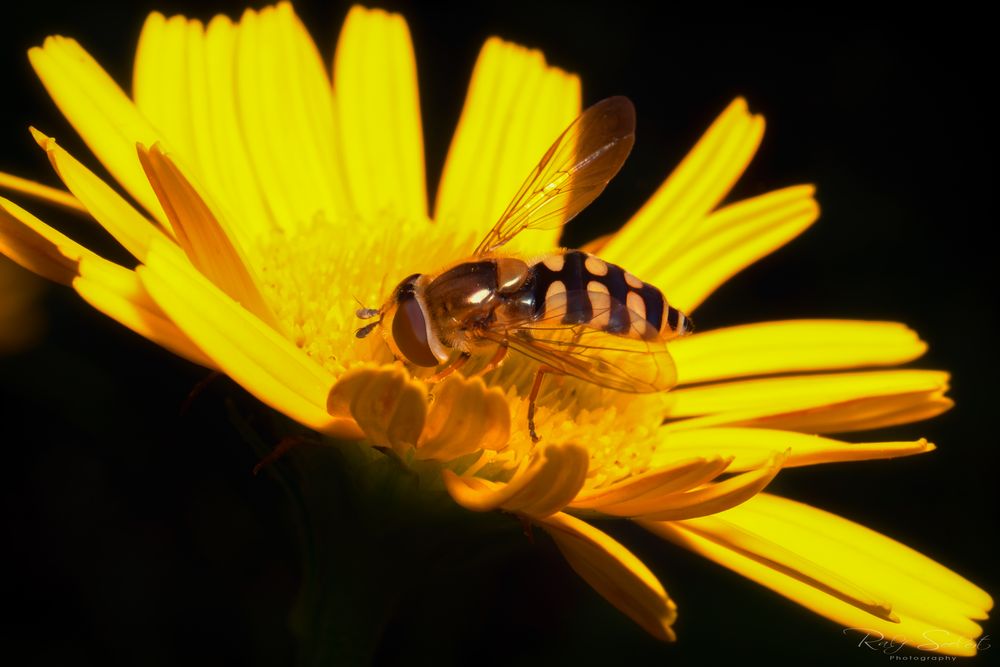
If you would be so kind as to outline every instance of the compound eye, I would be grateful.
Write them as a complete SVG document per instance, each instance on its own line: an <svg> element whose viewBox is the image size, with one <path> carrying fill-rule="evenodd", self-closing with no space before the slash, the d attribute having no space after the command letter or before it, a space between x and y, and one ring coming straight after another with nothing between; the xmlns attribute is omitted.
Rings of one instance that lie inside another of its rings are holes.
<svg viewBox="0 0 1000 667"><path fill-rule="evenodd" d="M413 364L425 367L434 367L440 363L433 353L428 342L426 322L422 309L416 298L411 296L400 300L393 318L391 331L393 340L401 353Z"/></svg>

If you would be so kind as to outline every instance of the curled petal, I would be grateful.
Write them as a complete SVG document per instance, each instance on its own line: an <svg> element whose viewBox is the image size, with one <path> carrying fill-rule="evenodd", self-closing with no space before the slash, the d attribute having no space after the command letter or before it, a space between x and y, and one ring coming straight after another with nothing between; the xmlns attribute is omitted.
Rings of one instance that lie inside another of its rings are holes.
<svg viewBox="0 0 1000 667"><path fill-rule="evenodd" d="M714 482L694 489L664 493L652 493L631 502L608 505L597 508L603 513L616 516L640 517L656 521L666 521L706 516L731 508L746 501L763 490L779 472L787 456L787 452L774 456L761 468L735 476L720 482Z"/></svg>
<svg viewBox="0 0 1000 667"><path fill-rule="evenodd" d="M331 415L343 417L348 416L356 421L368 439L377 445L388 446L401 453L415 446L419 441L427 416L428 403L426 386L421 382L412 378L401 365L374 367L360 367L349 370L341 376L331 390L327 400L327 410Z"/></svg>
<svg viewBox="0 0 1000 667"><path fill-rule="evenodd" d="M631 618L654 637L666 641L674 641L676 636L671 627L677 616L676 606L653 574L639 559L608 535L579 519L561 512L536 521L549 533L572 568L600 594L618 609Z"/></svg>
<svg viewBox="0 0 1000 667"><path fill-rule="evenodd" d="M480 377L466 378L458 374L452 374L433 388L433 397L426 423L416 454L418 458L447 461L479 449L497 450L506 446L510 433L510 412L504 392L497 387L487 388Z"/></svg>
<svg viewBox="0 0 1000 667"><path fill-rule="evenodd" d="M574 444L546 445L524 460L509 482L497 483L469 476L459 476L448 470L443 471L444 482L448 491L457 503L473 511L489 511L501 509L535 518L548 516L566 507L579 492L586 478L589 462L589 454L585 448Z"/></svg>
<svg viewBox="0 0 1000 667"><path fill-rule="evenodd" d="M634 502L642 502L651 497L657 497L694 488L713 479L727 469L731 460L718 456L679 458L640 475L632 476L599 489L584 491L573 500L572 507L582 509L599 509L606 506L621 505Z"/></svg>

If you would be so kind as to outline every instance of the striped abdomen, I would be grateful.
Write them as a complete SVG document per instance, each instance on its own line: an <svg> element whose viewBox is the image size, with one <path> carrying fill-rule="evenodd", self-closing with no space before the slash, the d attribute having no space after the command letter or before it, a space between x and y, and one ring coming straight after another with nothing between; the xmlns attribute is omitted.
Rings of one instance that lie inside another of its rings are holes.
<svg viewBox="0 0 1000 667"><path fill-rule="evenodd" d="M536 318L541 319L555 307L564 312L561 322L567 324L583 324L621 336L652 338L659 336L667 338L689 332L691 328L690 320L682 313L668 304L659 289L640 280L620 267L579 250L548 256L531 266L531 277L527 284L533 292Z"/></svg>

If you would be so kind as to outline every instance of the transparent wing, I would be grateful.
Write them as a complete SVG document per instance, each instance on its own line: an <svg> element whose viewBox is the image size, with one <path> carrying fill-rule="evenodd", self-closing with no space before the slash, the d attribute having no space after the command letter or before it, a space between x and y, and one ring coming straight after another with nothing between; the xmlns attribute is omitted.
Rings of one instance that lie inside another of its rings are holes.
<svg viewBox="0 0 1000 667"><path fill-rule="evenodd" d="M597 197L622 166L634 143L635 113L632 103L625 97L618 96L605 99L588 108L569 126L548 150L512 200L493 228L477 247L474 254L478 256L493 252L526 229L548 229L566 224Z"/></svg>
<svg viewBox="0 0 1000 667"><path fill-rule="evenodd" d="M547 299L545 312L542 318L513 323L506 332L488 331L485 336L558 371L607 388L630 393L653 393L668 390L677 383L676 369L666 343L652 325L639 315L603 292L569 292ZM580 297L586 297L591 305L590 313L581 313L578 307ZM618 327L623 333L617 334L599 328L610 323ZM584 317L588 318L586 322L574 322Z"/></svg>

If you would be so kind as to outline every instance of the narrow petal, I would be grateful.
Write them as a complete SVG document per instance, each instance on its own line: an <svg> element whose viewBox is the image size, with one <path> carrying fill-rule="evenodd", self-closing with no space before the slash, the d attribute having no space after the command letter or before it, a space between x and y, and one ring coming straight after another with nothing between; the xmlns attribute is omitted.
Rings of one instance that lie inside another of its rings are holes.
<svg viewBox="0 0 1000 667"><path fill-rule="evenodd" d="M913 442L890 442L850 443L809 434L761 428L720 427L670 431L664 438L663 446L656 449L650 461L650 466L658 466L710 452L733 458L727 471L732 472L756 469L765 464L768 459L781 452L789 450L790 454L784 464L784 468L837 462L892 458L934 451L935 446L923 439Z"/></svg>
<svg viewBox="0 0 1000 667"><path fill-rule="evenodd" d="M33 215L5 198L0 197L0 252L30 271L56 282L69 285L78 274L78 265L81 258L88 256L96 256L92 252L50 227Z"/></svg>
<svg viewBox="0 0 1000 667"><path fill-rule="evenodd" d="M676 607L652 572L635 556L607 534L580 520L564 513L558 513L537 521L550 534L571 567L600 594L654 637L666 641L674 641L676 637L671 627L677 617Z"/></svg>
<svg viewBox="0 0 1000 667"><path fill-rule="evenodd" d="M986 592L963 577L917 551L862 525L826 511L772 494L762 494L750 504L727 513L725 519L768 538L781 538L789 548L816 561L841 562L850 557L852 562L864 563L872 569L858 568L858 576L864 577L865 587L875 590L881 586L917 606L934 599L933 607L938 604L951 606L974 619L985 619L994 602ZM904 608L902 601L896 604Z"/></svg>
<svg viewBox="0 0 1000 667"><path fill-rule="evenodd" d="M349 370L340 377L330 391L327 401L328 414L339 417L349 417L356 421L368 440L376 445L391 447L400 454L404 454L417 445L427 419L428 402L426 384L412 378L401 364L375 367L358 367Z"/></svg>
<svg viewBox="0 0 1000 667"><path fill-rule="evenodd" d="M535 518L548 516L566 507L578 493L585 480L589 463L589 456L585 448L577 445L547 445L526 458L508 483L496 483L473 477L459 476L448 470L442 471L446 488L456 502L473 511L488 511L503 509Z"/></svg>
<svg viewBox="0 0 1000 667"><path fill-rule="evenodd" d="M477 60L463 110L444 167L435 206L435 220L447 225L461 235L484 236L550 146L581 111L580 85L577 77L547 65L541 52L491 38L484 45ZM554 229L523 234L509 245L512 250L534 254L556 247L560 232Z"/></svg>
<svg viewBox="0 0 1000 667"><path fill-rule="evenodd" d="M151 297L190 339L228 375L260 400L310 428L341 437L361 437L361 432L353 420L330 416L326 409L327 396L335 378L295 346L225 294L194 268L177 248L161 243L153 243L146 265L136 270Z"/></svg>
<svg viewBox="0 0 1000 667"><path fill-rule="evenodd" d="M134 148L137 141L149 145L163 139L137 109L130 99L90 55L74 40L59 36L46 38L43 47L31 48L29 58L40 79L59 109L114 178L120 182L130 194L158 220L164 222L164 217L154 194L140 167Z"/></svg>
<svg viewBox="0 0 1000 667"><path fill-rule="evenodd" d="M194 164L199 148L194 134L192 109L199 91L191 89L189 73L194 66L195 50L199 44L200 22L187 20L181 16L167 18L159 12L152 12L145 21L137 45L133 68L133 98L138 109L171 143L172 148L187 156Z"/></svg>
<svg viewBox="0 0 1000 667"><path fill-rule="evenodd" d="M764 409L770 414L777 414L814 407L877 396L889 396L922 392L945 392L948 387L948 374L941 371L907 370L803 375L737 381L677 389L671 392L674 402L670 410L670 417L675 418L706 414Z"/></svg>
<svg viewBox="0 0 1000 667"><path fill-rule="evenodd" d="M943 388L933 390L869 396L830 402L821 399L810 405L777 411L767 406L724 412L669 422L662 428L669 433L720 426L747 426L813 433L840 433L869 430L929 419L950 409L954 405L951 400L943 396Z"/></svg>
<svg viewBox="0 0 1000 667"><path fill-rule="evenodd" d="M95 308L142 336L173 353L192 362L213 370L217 366L171 321L149 296L135 272L99 258L89 257L81 259L79 266L79 276L73 280L72 285L81 296Z"/></svg>
<svg viewBox="0 0 1000 667"><path fill-rule="evenodd" d="M242 132L235 78L236 70L235 46L237 29L226 16L217 16L205 29L199 21L188 21L181 17L166 18L155 11L147 19L139 40L133 74L133 89L137 107L160 128L172 147L183 156L187 165L220 205L237 216L239 223L233 231L238 234L245 252L256 253L254 240L271 232L276 226L271 209L261 193L266 185L257 181L246 143L253 137Z"/></svg>
<svg viewBox="0 0 1000 667"><path fill-rule="evenodd" d="M155 225L133 207L104 182L59 146L54 140L32 128L33 134L40 147L45 150L53 167L78 201L82 203L90 214L127 250L140 261L144 260L149 246L153 238L168 240L161 228Z"/></svg>
<svg viewBox="0 0 1000 667"><path fill-rule="evenodd" d="M629 267L632 272L654 283L652 273L646 270L667 261L675 261L681 247L694 235L698 233L705 218L723 199L741 175L755 154L764 132L764 119L760 116L750 114L745 100L737 97L716 120L681 163L642 208L600 251L603 258Z"/></svg>
<svg viewBox="0 0 1000 667"><path fill-rule="evenodd" d="M210 368L215 366L167 317L136 282L134 272L102 258L53 229L31 214L5 199L0 198L0 251L25 267L47 278L73 287L94 307L143 336L188 360Z"/></svg>
<svg viewBox="0 0 1000 667"><path fill-rule="evenodd" d="M855 585L850 581L778 544L761 538L754 534L741 530L736 526L716 517L709 517L681 522L663 522L640 520L639 524L656 534L671 539L676 536L676 531L685 531L710 538L722 535L726 547L736 553L748 555L793 579L801 581L879 619L898 624L899 618L894 614L890 603Z"/></svg>
<svg viewBox="0 0 1000 667"><path fill-rule="evenodd" d="M342 151L351 192L359 213L371 216L383 211L391 211L407 220L424 220L427 216L427 203L422 132L415 57L407 24L401 16L376 9L371 10L355 5L348 14L339 39L334 60L334 88Z"/></svg>
<svg viewBox="0 0 1000 667"><path fill-rule="evenodd" d="M651 493L630 502L602 506L597 508L600 512L614 516L637 517L657 521L670 521L711 515L741 504L760 492L770 483L780 470L787 457L787 451L773 456L760 468L731 477L723 481L711 483L697 488L666 493Z"/></svg>
<svg viewBox="0 0 1000 667"><path fill-rule="evenodd" d="M71 194L63 190L49 186L11 174L0 172L0 188L9 190L52 204L77 212L87 213L86 208Z"/></svg>
<svg viewBox="0 0 1000 667"><path fill-rule="evenodd" d="M577 495L571 506L580 509L591 509L611 505L618 505L642 499L654 494L668 494L693 488L713 479L726 470L731 460L715 455L701 457L687 458L678 457L670 462L664 463L645 473L633 476L598 489L584 491Z"/></svg>
<svg viewBox="0 0 1000 667"><path fill-rule="evenodd" d="M264 299L257 279L227 221L214 207L209 205L172 158L157 145L149 149L138 147L140 161L169 220L179 244L195 267L217 286L252 313L275 329L280 328L277 318Z"/></svg>
<svg viewBox="0 0 1000 667"><path fill-rule="evenodd" d="M713 213L699 226L697 234L671 256L660 252L654 253L660 261L648 270L636 268L631 270L662 289L672 305L690 314L720 285L739 271L784 245L807 229L819 217L819 206L813 198L814 188L807 184L772 192L727 206Z"/></svg>
<svg viewBox="0 0 1000 667"><path fill-rule="evenodd" d="M498 387L487 388L480 377L467 378L457 373L449 376L443 381L433 386L431 404L425 428L416 453L417 458L448 461L480 449L498 450L506 446L509 440L511 424L510 412L504 392Z"/></svg>
<svg viewBox="0 0 1000 667"><path fill-rule="evenodd" d="M284 229L295 229L324 217L332 221L348 211L348 203L343 172L337 159L341 146L335 128L333 100L327 73L313 41L288 2L258 11L246 10L235 32L224 21L214 22L209 27L209 50L205 59L212 70L209 82L228 75L215 71L211 59L231 42L238 120L254 174L277 226ZM227 168L228 156L221 152L219 159L222 170ZM231 110L221 98L219 104L227 116ZM223 89L217 96L232 95L232 89Z"/></svg>
<svg viewBox="0 0 1000 667"><path fill-rule="evenodd" d="M678 339L670 343L670 352L676 362L680 384L688 384L743 376L872 366L889 366L905 363L922 355L928 347L914 332L902 324L887 322L834 320L798 320L760 323L714 330Z"/></svg>
<svg viewBox="0 0 1000 667"><path fill-rule="evenodd" d="M975 639L983 630L971 619L984 619L993 600L978 587L923 555L869 529L826 512L768 494L761 494L748 503L710 519L642 525L749 577L847 627L907 643L919 649L958 655L974 655ZM899 623L889 623L858 612L857 606L806 576L801 576L803 562L836 574L891 604Z"/></svg>

